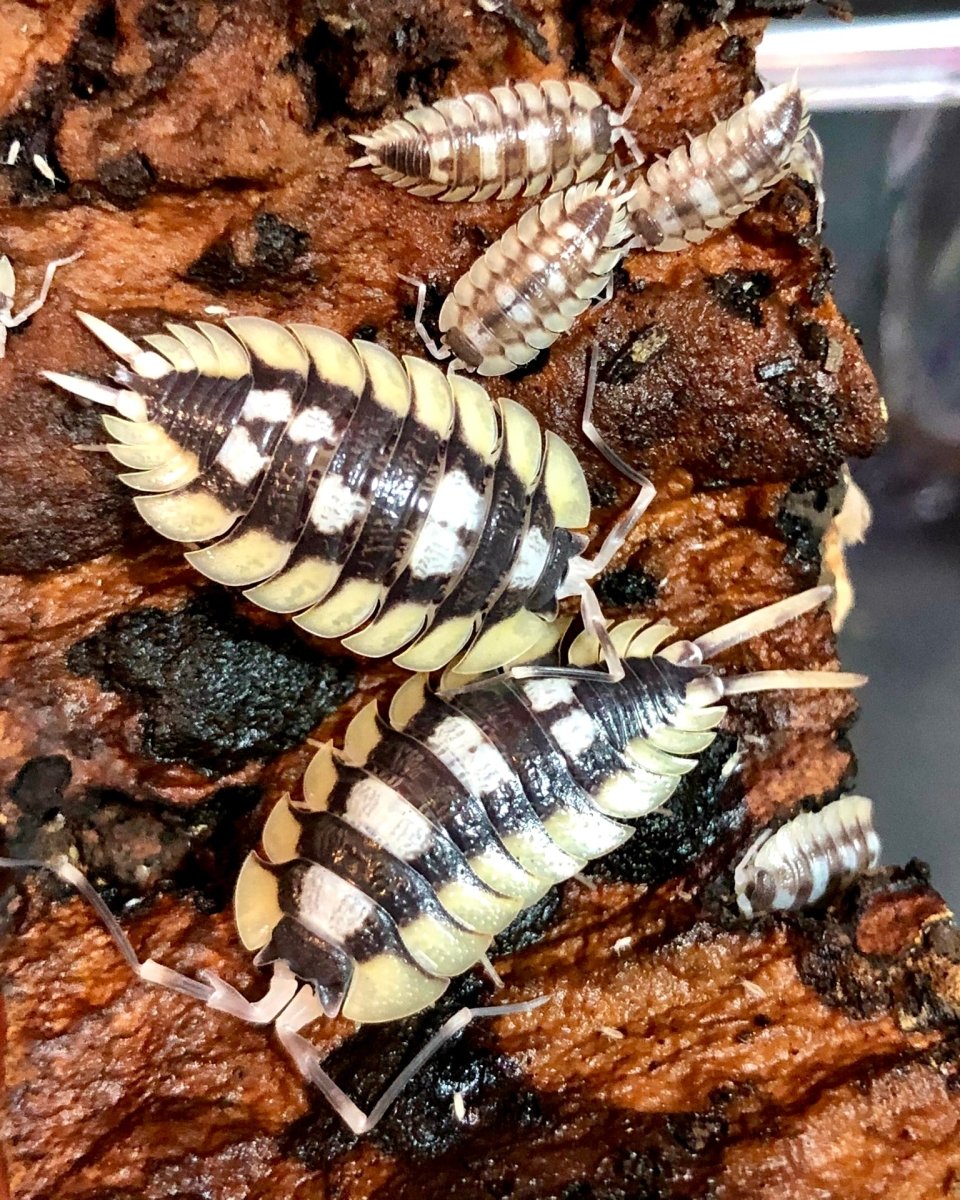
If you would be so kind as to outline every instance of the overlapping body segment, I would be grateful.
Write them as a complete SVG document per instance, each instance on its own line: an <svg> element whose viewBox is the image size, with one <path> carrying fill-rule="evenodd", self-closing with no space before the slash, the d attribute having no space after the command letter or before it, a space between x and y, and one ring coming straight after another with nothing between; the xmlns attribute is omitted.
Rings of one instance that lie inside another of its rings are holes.
<svg viewBox="0 0 960 1200"><path fill-rule="evenodd" d="M51 372L53 382L113 410L102 419L117 442L106 448L131 470L121 478L140 493L135 504L155 530L176 541L203 543L186 556L197 569L221 584L244 588L249 599L272 611L291 614L296 623L317 636L342 639L351 650L369 656L398 655L399 664L414 670L433 670L467 649L471 671L503 665L524 652L555 613L558 593L586 540L570 531L589 522L589 501L583 472L569 448L511 400L493 401L479 384L413 358L399 359L384 348L310 325L283 326L257 318L232 318L226 327L173 325L146 340L145 350L103 321L87 317L88 326L123 358L122 390Z"/></svg>
<svg viewBox="0 0 960 1200"><path fill-rule="evenodd" d="M541 350L550 346L608 285L612 273L625 253L630 236L626 215L627 193L610 175L599 184L591 182L548 197L542 204L527 211L458 281L440 311L439 326L444 343L467 368L483 376L503 375L531 361Z"/></svg>
<svg viewBox="0 0 960 1200"><path fill-rule="evenodd" d="M520 82L417 107L368 136L355 136L366 152L352 167L370 166L374 173L394 186L418 195L448 201L479 201L560 190L595 175L608 160L620 128L619 119L591 86L580 82L548 80L540 84Z"/></svg>
<svg viewBox="0 0 960 1200"><path fill-rule="evenodd" d="M638 247L665 252L682 250L692 243L701 242L757 203L791 168L791 162L799 157L808 128L809 114L802 94L797 86L784 84L748 101L731 116L654 163L633 182L628 206L631 229Z"/></svg>
<svg viewBox="0 0 960 1200"><path fill-rule="evenodd" d="M724 678L704 661L714 650L776 626L823 601L828 589L814 589L692 642L674 642L672 626L627 622L611 632L623 659L624 676L615 682L595 665L602 648L588 631L574 642L563 665L489 677L478 685L434 691L423 676L413 676L394 696L386 721L373 702L350 723L342 749L321 747L305 777L301 801L281 800L268 821L263 844L266 860L251 854L239 880L235 902L240 935L248 948L277 959L276 930L282 931L285 962L297 976L315 985L325 1004L357 1021L382 1021L409 1015L439 995L453 976L482 959L490 939L553 886L626 841L635 831L626 823L662 806L713 739L726 711L723 695L779 687L846 687L860 679L833 672L779 672ZM349 969L338 997L331 997L327 963L321 980L313 979L317 937L348 958ZM304 954L297 953L297 927L304 929ZM340 876L335 887L321 871Z"/></svg>

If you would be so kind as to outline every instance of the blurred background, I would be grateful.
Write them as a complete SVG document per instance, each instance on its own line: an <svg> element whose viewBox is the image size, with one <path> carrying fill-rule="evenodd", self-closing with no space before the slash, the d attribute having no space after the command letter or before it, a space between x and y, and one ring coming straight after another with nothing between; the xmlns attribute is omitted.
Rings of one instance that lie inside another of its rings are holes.
<svg viewBox="0 0 960 1200"><path fill-rule="evenodd" d="M871 684L861 693L862 714L851 736L859 761L858 790L874 799L887 862L903 862L915 855L931 863L933 881L952 906L960 912L960 153L960 14L930 3L921 8L854 0L858 19L851 27L815 16L819 30L810 30L810 20L781 25L765 48L769 57L800 31L814 32L823 58L843 51L845 37L863 30L858 44L879 46L869 62L838 64L846 84L863 79L860 97L833 96L826 75L815 80L816 62L799 72L804 87L820 85L813 123L825 147L825 240L837 257L834 292L843 311L859 330L890 410L890 440L873 461L853 465L853 474L874 507L874 523L865 543L848 553L856 604L840 638L845 668L868 672ZM913 33L902 26L874 27L872 17L899 21L926 15L951 18L913 41L930 43L908 52ZM897 75L908 84L896 98L890 80Z"/></svg>

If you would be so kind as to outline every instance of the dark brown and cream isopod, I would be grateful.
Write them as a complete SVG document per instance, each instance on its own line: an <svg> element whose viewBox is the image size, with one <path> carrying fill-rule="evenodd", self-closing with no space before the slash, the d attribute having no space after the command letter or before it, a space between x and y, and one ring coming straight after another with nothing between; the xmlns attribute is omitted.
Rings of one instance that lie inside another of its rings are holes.
<svg viewBox="0 0 960 1200"><path fill-rule="evenodd" d="M520 82L438 101L433 105L414 108L369 136L353 135L366 152L352 167L370 166L374 173L394 186L418 195L448 201L477 201L539 195L545 190L556 191L590 178L604 167L618 141L624 140L637 157L636 145L625 125L639 95L639 83L620 60L622 29L611 57L615 66L634 85L632 94L621 114L609 107L592 86L576 81Z"/></svg>
<svg viewBox="0 0 960 1200"><path fill-rule="evenodd" d="M880 841L874 829L872 801L860 796L846 796L815 812L803 812L774 832L766 831L757 838L736 868L734 881L739 909L748 917L763 912L796 910L815 903L832 890L838 889L878 864L881 851Z"/></svg>
<svg viewBox="0 0 960 1200"><path fill-rule="evenodd" d="M601 647L594 636L582 633L553 674L502 674L473 685L436 691L415 676L395 695L385 720L372 703L353 720L341 748L323 745L306 772L298 801L280 800L263 829L263 857L251 853L240 872L233 907L241 940L274 975L268 995L252 1004L214 975L196 981L152 961L140 965L127 938L84 879L68 862L52 868L94 900L139 978L178 990L250 1022L275 1024L282 1045L356 1133L368 1131L437 1045L477 1015L495 1015L504 1009L460 1010L397 1078L369 1115L362 1112L323 1070L320 1054L298 1031L320 1015L340 1015L361 1023L397 1020L431 1006L456 975L483 961L493 937L548 890L635 835L631 821L662 807L713 740L731 695L787 688L846 688L863 683L862 677L829 671L773 671L723 677L708 661L717 653L810 611L829 598L830 588L816 588L738 619L692 641L676 640L671 625L626 621L611 632L625 672L615 683L596 666Z"/></svg>
<svg viewBox="0 0 960 1200"><path fill-rule="evenodd" d="M98 318L80 315L85 324L124 361L120 389L52 371L47 377L72 392L115 410L103 417L113 457L134 470L120 478L143 494L135 501L142 516L158 532L174 541L209 543L186 557L211 580L247 589L244 595L267 610L291 614L298 625L319 637L338 638L353 652L374 657L392 655L408 670L433 670L467 649L463 670L482 672L521 656L556 615L558 598L590 594L588 580L605 566L622 537L616 529L592 561L582 557L586 537L571 531L588 525L591 507L583 471L570 448L510 399L494 402L478 384L411 357L400 360L384 348L311 325L282 326L260 318L233 317L224 328L202 322L145 338L146 349Z"/></svg>
<svg viewBox="0 0 960 1200"><path fill-rule="evenodd" d="M804 98L796 86L784 85L750 101L730 117L652 166L628 186L610 174L601 183L589 182L553 195L527 212L494 243L457 282L440 310L441 347L435 347L421 328L425 341L438 358L454 354L456 364L486 377L504 374L526 364L568 330L594 299L612 286L613 272L632 248L672 252L702 241L759 202L788 171L792 162L807 161L804 151L808 117Z"/></svg>

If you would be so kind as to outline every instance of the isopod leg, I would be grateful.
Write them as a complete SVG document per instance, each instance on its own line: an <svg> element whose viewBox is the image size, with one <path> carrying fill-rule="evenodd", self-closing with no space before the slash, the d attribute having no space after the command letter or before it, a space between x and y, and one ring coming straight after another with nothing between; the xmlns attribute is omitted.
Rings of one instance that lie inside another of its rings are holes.
<svg viewBox="0 0 960 1200"><path fill-rule="evenodd" d="M417 333L432 356L436 359L442 361L448 359L452 353L450 349L434 340L427 329L423 320L423 316L426 300L426 285L424 281L402 274L398 277L417 289L417 304L413 323Z"/></svg>
<svg viewBox="0 0 960 1200"><path fill-rule="evenodd" d="M46 302L52 285L55 274L58 268L76 261L82 254L81 250L71 256L51 261L46 268L38 296L21 310L16 316L6 318L5 323L8 328L16 327L28 319L41 309Z"/></svg>
<svg viewBox="0 0 960 1200"><path fill-rule="evenodd" d="M632 91L626 105L619 115L619 122L621 126L629 119L639 99L641 90L641 83L639 79L627 66L623 59L621 53L627 25L623 24L620 29L611 56L611 61L615 68L632 86ZM642 163L642 155L637 160ZM636 147L635 141L632 146Z"/></svg>
<svg viewBox="0 0 960 1200"><path fill-rule="evenodd" d="M475 1019L494 1017L533 1010L546 1002L547 997L542 996L529 1001L486 1008L462 1008L450 1017L389 1085L369 1113L364 1113L356 1104L323 1069L320 1052L297 1031L313 1017L298 1012L295 1002L280 1016L276 1027L280 1040L305 1078L315 1085L354 1134L361 1135L368 1133L376 1126L400 1094L425 1065L451 1038L464 1029Z"/></svg>
<svg viewBox="0 0 960 1200"><path fill-rule="evenodd" d="M167 988L253 1024L270 1024L290 1001L297 989L297 982L284 964L277 964L268 992L260 1001L251 1002L212 972L202 972L205 981L190 978L151 959L141 962L131 942L103 899L79 870L66 860L48 863L40 861L0 858L0 868L19 869L48 869L74 888L94 908L112 939L135 975L142 981Z"/></svg>

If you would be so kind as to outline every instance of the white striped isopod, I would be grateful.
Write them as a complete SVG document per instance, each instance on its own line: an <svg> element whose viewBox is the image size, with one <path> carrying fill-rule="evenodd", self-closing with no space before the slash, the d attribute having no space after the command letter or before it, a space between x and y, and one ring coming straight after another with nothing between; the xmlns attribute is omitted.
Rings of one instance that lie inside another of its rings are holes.
<svg viewBox="0 0 960 1200"><path fill-rule="evenodd" d="M637 832L628 822L662 807L716 736L728 696L784 688L845 688L862 684L862 677L827 671L775 671L723 676L709 662L714 655L814 609L829 598L829 588L816 588L746 615L692 641L673 641L674 627L628 620L610 631L625 670L617 683L596 667L600 644L586 632L573 643L563 666L491 677L479 685L434 692L423 677L413 677L395 695L386 720L372 703L353 719L341 748L323 745L304 774L301 800L281 799L268 819L262 838L264 857L251 852L239 874L233 907L241 941L273 975L268 993L252 1003L210 972L200 982L150 960L141 964L119 924L76 868L67 862L49 865L95 903L138 978L171 988L251 1023L271 1024L302 1074L316 1084L355 1133L368 1132L431 1053L475 1016L505 1014L518 1006L459 1011L413 1059L368 1114L361 1111L323 1069L322 1056L299 1031L322 1014L368 1023L394 1021L424 1010L443 994L452 978L485 961L492 938L554 886L622 844ZM0 866L42 865L0 858Z"/></svg>
<svg viewBox="0 0 960 1200"><path fill-rule="evenodd" d="M861 796L846 796L815 812L802 813L773 833L766 831L753 843L735 870L735 889L739 908L748 918L759 912L796 910L817 902L830 891L839 888L878 864L881 851L880 841L874 829L872 801Z"/></svg>
<svg viewBox="0 0 960 1200"><path fill-rule="evenodd" d="M593 88L583 82L550 80L537 84L523 82L497 87L417 107L368 136L353 136L365 148L365 155L351 164L355 167L371 166L374 173L400 189L446 201L477 201L561 190L593 176L604 167L617 141L624 140L637 158L636 146L625 125L639 94L639 83L621 61L622 29L612 56L613 63L635 87L622 114L611 109Z"/></svg>
<svg viewBox="0 0 960 1200"><path fill-rule="evenodd" d="M742 213L756 204L791 169L791 162L807 134L809 116L803 95L795 84L784 84L749 101L729 117L651 165L633 184L628 206L631 229L637 247L661 251L678 251L708 238L712 233L731 224Z"/></svg>

